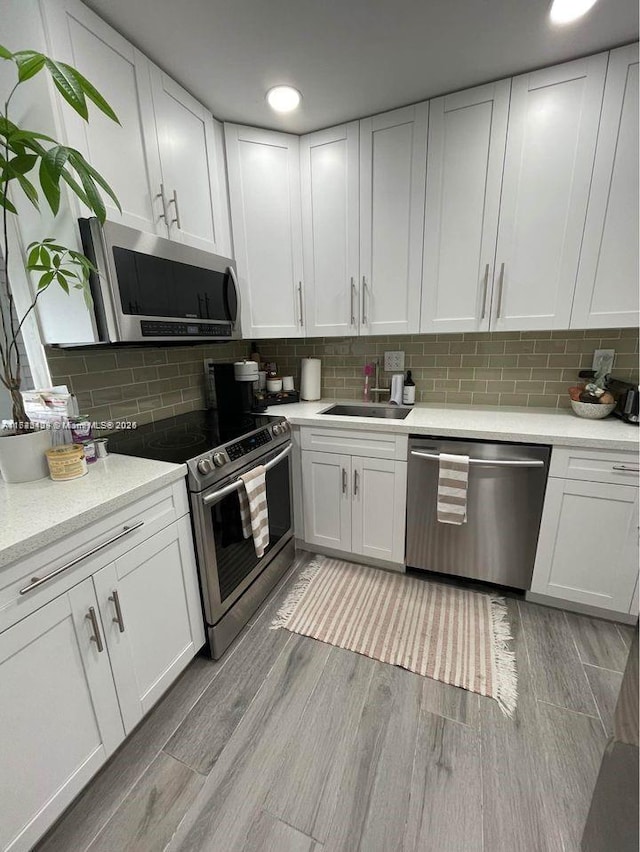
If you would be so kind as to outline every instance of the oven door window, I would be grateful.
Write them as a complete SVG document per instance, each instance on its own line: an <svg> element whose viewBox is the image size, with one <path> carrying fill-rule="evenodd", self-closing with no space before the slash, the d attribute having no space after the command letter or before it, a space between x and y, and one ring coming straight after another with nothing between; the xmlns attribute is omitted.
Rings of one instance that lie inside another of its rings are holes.
<svg viewBox="0 0 640 852"><path fill-rule="evenodd" d="M221 604L225 601L234 591L267 557L271 549L291 529L289 460L285 459L266 473L266 482L269 523L269 544L263 557L259 559L256 555L252 536L244 539L240 517L238 493L234 492L213 505L209 510L216 555L218 584Z"/></svg>
<svg viewBox="0 0 640 852"><path fill-rule="evenodd" d="M198 267L120 247L113 246L113 258L116 269L122 312L127 315L184 318L235 322L237 310L236 291L228 270L221 272Z"/></svg>

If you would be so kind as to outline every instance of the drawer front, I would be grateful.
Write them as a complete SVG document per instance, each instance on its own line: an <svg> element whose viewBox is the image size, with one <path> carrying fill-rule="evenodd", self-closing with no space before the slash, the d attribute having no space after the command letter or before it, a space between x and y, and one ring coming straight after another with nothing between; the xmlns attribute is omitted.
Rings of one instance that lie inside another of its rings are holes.
<svg viewBox="0 0 640 852"><path fill-rule="evenodd" d="M639 457L637 453L607 450L592 450L576 448L553 448L549 476L567 479L581 480L614 484L638 485L640 466Z"/></svg>
<svg viewBox="0 0 640 852"><path fill-rule="evenodd" d="M80 529L69 536L0 571L0 632L58 596L187 513L188 505L185 483L181 481L143 498L95 523ZM45 580L41 584L35 580Z"/></svg>
<svg viewBox="0 0 640 852"><path fill-rule="evenodd" d="M374 458L380 458L407 461L408 436L374 431L342 430L319 427L301 427L301 449L322 452Z"/></svg>

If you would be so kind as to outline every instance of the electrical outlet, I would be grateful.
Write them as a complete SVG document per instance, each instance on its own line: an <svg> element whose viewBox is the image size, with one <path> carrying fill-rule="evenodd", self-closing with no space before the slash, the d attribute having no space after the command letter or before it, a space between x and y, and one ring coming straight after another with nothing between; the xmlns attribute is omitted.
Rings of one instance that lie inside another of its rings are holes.
<svg viewBox="0 0 640 852"><path fill-rule="evenodd" d="M395 373L404 371L405 357L404 351L386 351L384 354L384 372L391 372Z"/></svg>
<svg viewBox="0 0 640 852"><path fill-rule="evenodd" d="M613 368L613 364L615 356L615 349L599 349L594 351L592 366L592 370L606 374L611 374Z"/></svg>

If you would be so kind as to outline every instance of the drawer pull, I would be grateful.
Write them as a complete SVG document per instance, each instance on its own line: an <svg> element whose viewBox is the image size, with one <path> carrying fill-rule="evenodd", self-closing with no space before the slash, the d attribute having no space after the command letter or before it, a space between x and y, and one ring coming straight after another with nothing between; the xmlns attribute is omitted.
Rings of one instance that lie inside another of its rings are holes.
<svg viewBox="0 0 640 852"><path fill-rule="evenodd" d="M633 467L622 464L617 465L613 465L611 469L618 471L624 471L633 472L637 473L640 472L640 467Z"/></svg>
<svg viewBox="0 0 640 852"><path fill-rule="evenodd" d="M99 653L103 651L104 648L99 629L96 613L94 607L90 607L86 617L91 623L93 633L90 637L90 641L95 642Z"/></svg>
<svg viewBox="0 0 640 852"><path fill-rule="evenodd" d="M47 575L41 578L37 577L32 578L30 584L26 587L19 590L19 594L23 595L37 588L43 584L78 564L85 559L95 554L119 540L127 535L143 526L144 521L141 521L131 526L125 526L122 531L110 539L78 557L74 559Z"/></svg>
<svg viewBox="0 0 640 852"><path fill-rule="evenodd" d="M345 468L342 468L342 493L346 495L347 489L347 472Z"/></svg>
<svg viewBox="0 0 640 852"><path fill-rule="evenodd" d="M125 629L119 597L117 590L113 590L113 594L109 596L109 600L113 602L116 614L116 617L111 620L115 623L118 624L119 632L123 633Z"/></svg>

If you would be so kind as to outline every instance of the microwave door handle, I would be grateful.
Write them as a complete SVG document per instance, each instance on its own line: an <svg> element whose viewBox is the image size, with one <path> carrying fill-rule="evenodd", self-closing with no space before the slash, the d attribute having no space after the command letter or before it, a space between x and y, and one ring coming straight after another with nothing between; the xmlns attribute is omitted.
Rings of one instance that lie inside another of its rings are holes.
<svg viewBox="0 0 640 852"><path fill-rule="evenodd" d="M228 319L235 328L240 311L240 291L235 270L232 266L228 266L228 274L225 278L224 289L224 298L225 308ZM229 299L229 292L230 282L230 278L235 291L235 300L236 304L235 309L235 318L232 314L232 311Z"/></svg>

